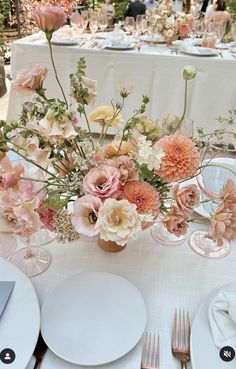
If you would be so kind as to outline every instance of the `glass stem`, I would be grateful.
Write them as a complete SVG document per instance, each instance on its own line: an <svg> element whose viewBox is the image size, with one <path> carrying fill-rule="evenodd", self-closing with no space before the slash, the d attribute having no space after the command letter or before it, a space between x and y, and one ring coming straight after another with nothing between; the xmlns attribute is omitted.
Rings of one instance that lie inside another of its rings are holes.
<svg viewBox="0 0 236 369"><path fill-rule="evenodd" d="M33 257L34 256L32 251L31 246L30 236L27 236L25 241L26 243L26 252L24 256L24 259L29 259Z"/></svg>

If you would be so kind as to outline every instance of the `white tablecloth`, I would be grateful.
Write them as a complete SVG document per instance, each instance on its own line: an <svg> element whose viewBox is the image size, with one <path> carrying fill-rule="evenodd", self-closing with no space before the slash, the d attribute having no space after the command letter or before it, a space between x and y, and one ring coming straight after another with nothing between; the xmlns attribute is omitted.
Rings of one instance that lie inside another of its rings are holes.
<svg viewBox="0 0 236 369"><path fill-rule="evenodd" d="M52 263L46 272L31 279L38 293L41 304L49 292L65 278L83 271L104 271L114 273L126 278L137 286L143 296L147 306L148 318L147 330L160 334L161 352L161 369L177 369L181 366L171 354L171 335L173 315L175 308L185 308L189 310L192 320L200 305L213 289L235 279L236 243L232 245L231 253L226 258L215 260L200 257L191 250L187 242L177 247L162 246L152 239L148 230L140 234L137 240L130 242L122 252L113 254L102 251L92 239L84 238L69 245L58 244L56 241L44 247L52 254ZM134 350L123 358L112 364L101 366L102 369L140 369L142 341ZM61 360L48 350L41 369L80 369L82 368L68 363ZM205 226L193 225L191 231L196 228Z"/></svg>
<svg viewBox="0 0 236 369"><path fill-rule="evenodd" d="M236 61L228 51L223 51L223 57L194 57L181 54L172 56L169 49L164 45L155 47L142 46L140 53L136 49L129 51L112 51L95 48L91 49L86 46L81 47L75 46L53 46L59 77L68 95L70 91L68 74L75 70L76 64L80 57L85 57L87 65L87 74L90 78L98 80L98 86L99 94L96 105L109 104L112 98L119 99L117 85L123 83L135 86L135 93L129 96L124 111L124 118L129 117L132 111L139 106L143 94L152 97L147 112L153 119L161 118L167 113L181 115L183 107L184 82L180 72L185 65L192 64L197 68L197 75L194 81L189 82L189 100L187 116L195 121L196 125L202 126L208 131L218 126L214 118L218 115L227 113L229 109L235 108L236 94L236 84L232 82L236 72ZM45 85L48 89L48 97L61 96L55 81L49 57L49 53L46 41L36 39L39 35L33 35L14 42L12 46L12 74L14 79L17 71L34 63L40 63L50 69ZM12 91L10 95L10 100L8 112L8 118L15 119L20 111L20 106L23 100L21 96ZM98 127L94 125L92 129L96 131Z"/></svg>

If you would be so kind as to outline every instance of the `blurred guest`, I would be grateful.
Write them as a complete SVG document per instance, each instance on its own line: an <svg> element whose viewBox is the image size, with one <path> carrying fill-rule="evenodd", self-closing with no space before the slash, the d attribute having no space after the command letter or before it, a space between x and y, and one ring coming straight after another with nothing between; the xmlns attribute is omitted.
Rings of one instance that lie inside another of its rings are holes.
<svg viewBox="0 0 236 369"><path fill-rule="evenodd" d="M215 5L216 1L217 0L211 0L211 2L207 7L205 14L205 19L209 19L208 18L212 13L214 10Z"/></svg>
<svg viewBox="0 0 236 369"><path fill-rule="evenodd" d="M213 9L208 19L209 22L213 21L225 21L226 23L229 22L230 24L230 15L226 10L226 4L225 0L216 0L213 4Z"/></svg>
<svg viewBox="0 0 236 369"><path fill-rule="evenodd" d="M209 0L203 0L201 10L202 13L205 13L208 6L208 4Z"/></svg>
<svg viewBox="0 0 236 369"><path fill-rule="evenodd" d="M115 15L115 9L112 3L111 4L111 0L105 0L105 2L102 7L101 9L101 13L107 16L108 22L110 27L112 26Z"/></svg>
<svg viewBox="0 0 236 369"><path fill-rule="evenodd" d="M159 3L155 0L146 0L144 3L146 7L146 9L151 9L159 7Z"/></svg>
<svg viewBox="0 0 236 369"><path fill-rule="evenodd" d="M129 16L134 17L135 20L137 16L137 15L141 15L145 14L146 10L146 6L140 0L136 0L134 1L129 3L128 7L126 11L125 16Z"/></svg>

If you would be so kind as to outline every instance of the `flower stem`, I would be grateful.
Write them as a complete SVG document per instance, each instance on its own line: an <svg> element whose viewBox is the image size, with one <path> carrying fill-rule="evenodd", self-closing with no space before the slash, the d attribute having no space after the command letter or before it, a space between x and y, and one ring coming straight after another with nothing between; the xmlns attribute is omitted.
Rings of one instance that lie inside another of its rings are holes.
<svg viewBox="0 0 236 369"><path fill-rule="evenodd" d="M185 80L185 86L184 101L184 110L181 118L178 124L174 130L172 134L174 134L180 127L185 117L186 112L187 108L187 82L188 82L186 78Z"/></svg>
<svg viewBox="0 0 236 369"><path fill-rule="evenodd" d="M54 61L52 49L51 41L49 37L47 37L48 42L49 46L50 54L51 59L53 68L54 69L55 77L60 88L64 99L66 104L67 110L68 108L68 103L63 89L58 77L56 67Z"/></svg>

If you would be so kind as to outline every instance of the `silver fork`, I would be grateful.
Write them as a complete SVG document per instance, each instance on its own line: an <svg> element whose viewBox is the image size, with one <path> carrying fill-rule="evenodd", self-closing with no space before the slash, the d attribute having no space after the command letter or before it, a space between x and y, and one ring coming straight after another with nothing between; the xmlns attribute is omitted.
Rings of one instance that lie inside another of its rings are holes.
<svg viewBox="0 0 236 369"><path fill-rule="evenodd" d="M183 310L178 310L176 309L175 311L173 323L172 336L172 352L175 357L181 362L181 369L187 369L187 363L190 359L190 323L189 314L187 311Z"/></svg>
<svg viewBox="0 0 236 369"><path fill-rule="evenodd" d="M146 332L145 334L144 343L141 361L141 369L159 369L160 367L160 344L159 335L157 335Z"/></svg>

